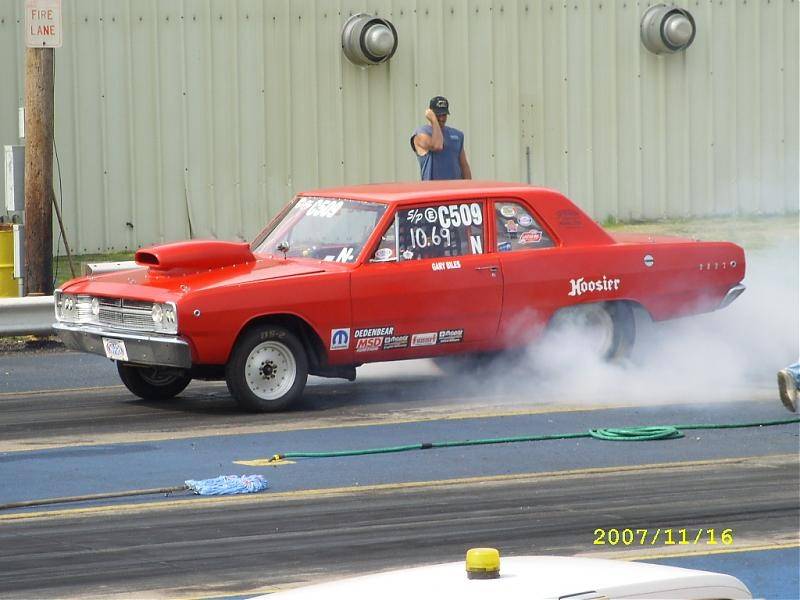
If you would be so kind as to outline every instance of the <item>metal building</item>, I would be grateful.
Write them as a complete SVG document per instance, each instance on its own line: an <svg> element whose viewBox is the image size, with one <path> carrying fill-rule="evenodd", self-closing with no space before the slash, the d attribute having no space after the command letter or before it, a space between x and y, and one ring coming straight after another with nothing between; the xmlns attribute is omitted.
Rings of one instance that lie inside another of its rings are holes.
<svg viewBox="0 0 800 600"><path fill-rule="evenodd" d="M596 218L642 219L729 214L781 213L798 210L799 0L692 0L678 3L693 15L697 34L688 50L655 55L641 43L641 20L651 2L620 0L64 0L64 46L56 52L56 136L68 237L77 252L133 249L141 245L190 237L249 238L298 190L344 183L417 179L419 170L408 140L433 95L446 95L451 103L450 124L465 131L467 151L475 178L525 181L561 189ZM22 100L24 67L23 0L0 0L0 144L17 143L17 110ZM348 16L361 12L379 15L394 24L399 42L392 59L374 66L355 66L342 54L341 29Z"/></svg>

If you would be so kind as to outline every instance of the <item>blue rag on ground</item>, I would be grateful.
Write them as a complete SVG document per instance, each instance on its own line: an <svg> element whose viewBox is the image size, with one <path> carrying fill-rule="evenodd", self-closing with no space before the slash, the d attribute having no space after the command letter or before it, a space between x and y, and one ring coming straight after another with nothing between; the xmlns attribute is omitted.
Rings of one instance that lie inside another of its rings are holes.
<svg viewBox="0 0 800 600"><path fill-rule="evenodd" d="M267 489L268 484L262 475L243 475L241 476L233 475L231 476L220 476L216 478L203 480L186 480L185 484L189 490L193 491L197 494L210 496L217 495L240 494L259 492Z"/></svg>

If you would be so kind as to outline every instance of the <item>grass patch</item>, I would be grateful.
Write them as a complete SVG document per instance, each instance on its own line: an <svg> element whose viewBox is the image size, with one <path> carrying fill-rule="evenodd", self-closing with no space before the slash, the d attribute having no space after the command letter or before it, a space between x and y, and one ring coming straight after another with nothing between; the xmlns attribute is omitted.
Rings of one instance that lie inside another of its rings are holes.
<svg viewBox="0 0 800 600"><path fill-rule="evenodd" d="M76 270L76 276L81 276L83 273L83 266L85 263L126 261L133 260L134 252L114 252L116 253L100 254L73 255L72 259ZM69 262L64 254L53 259L53 274L56 282L55 287L57 288L66 281L73 278L70 271Z"/></svg>

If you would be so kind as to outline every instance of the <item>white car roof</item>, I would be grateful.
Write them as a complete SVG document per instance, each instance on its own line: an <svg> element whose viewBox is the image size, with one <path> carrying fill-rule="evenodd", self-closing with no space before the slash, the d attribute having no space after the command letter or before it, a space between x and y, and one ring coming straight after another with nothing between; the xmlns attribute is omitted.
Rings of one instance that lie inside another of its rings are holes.
<svg viewBox="0 0 800 600"><path fill-rule="evenodd" d="M460 600L558 599L570 596L569 600L584 600L605 598L670 599L752 599L747 587L735 577L717 573L644 563L573 557L526 556L501 558L500 578L494 579L467 579L464 561L380 573L307 586L259 597L263 600L325 598L400 600L424 600L428 598L456 598Z"/></svg>

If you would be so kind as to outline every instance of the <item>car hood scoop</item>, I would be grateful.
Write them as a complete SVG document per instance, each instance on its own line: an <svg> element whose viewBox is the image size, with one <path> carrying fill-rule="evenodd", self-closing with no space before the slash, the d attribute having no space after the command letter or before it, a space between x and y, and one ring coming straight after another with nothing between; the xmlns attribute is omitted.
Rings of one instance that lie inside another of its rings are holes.
<svg viewBox="0 0 800 600"><path fill-rule="evenodd" d="M168 271L176 269L187 270L215 269L227 266L247 263L256 261L255 257L251 251L248 243L213 240L194 240L160 245L141 249L135 253L135 262L139 265L148 267L153 270L162 271Z"/></svg>

